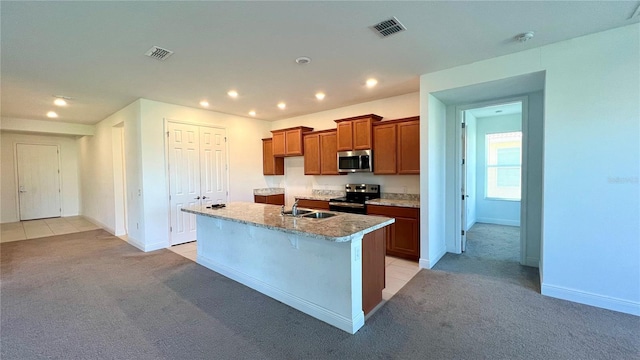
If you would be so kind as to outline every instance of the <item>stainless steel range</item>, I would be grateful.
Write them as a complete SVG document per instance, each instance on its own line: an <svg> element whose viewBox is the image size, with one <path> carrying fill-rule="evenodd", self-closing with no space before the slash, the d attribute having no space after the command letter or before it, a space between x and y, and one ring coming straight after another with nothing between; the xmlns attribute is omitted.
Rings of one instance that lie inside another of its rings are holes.
<svg viewBox="0 0 640 360"><path fill-rule="evenodd" d="M362 214L366 214L366 201L372 199L380 198L380 186L371 184L346 184L345 187L346 196L338 198L330 199L329 206L331 211L335 211Z"/></svg>

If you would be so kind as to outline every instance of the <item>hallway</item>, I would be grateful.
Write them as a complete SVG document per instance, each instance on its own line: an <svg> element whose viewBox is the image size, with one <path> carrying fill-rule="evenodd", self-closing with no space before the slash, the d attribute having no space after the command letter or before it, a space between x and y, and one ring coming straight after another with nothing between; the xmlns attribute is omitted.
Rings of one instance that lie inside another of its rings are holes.
<svg viewBox="0 0 640 360"><path fill-rule="evenodd" d="M519 261L520 257L520 227L480 223L476 223L467 234L467 251L461 254L447 253L432 269L448 272L480 275L511 283L516 283L536 291L540 291L539 269L520 265Z"/></svg>

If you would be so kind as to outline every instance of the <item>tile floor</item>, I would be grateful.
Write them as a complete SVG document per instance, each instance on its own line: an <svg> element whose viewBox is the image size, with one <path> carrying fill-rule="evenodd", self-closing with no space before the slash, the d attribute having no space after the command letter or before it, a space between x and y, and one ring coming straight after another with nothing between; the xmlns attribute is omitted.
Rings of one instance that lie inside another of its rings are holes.
<svg viewBox="0 0 640 360"><path fill-rule="evenodd" d="M402 288L412 277L418 273L419 269L418 263L398 258L387 256L385 260L386 266L386 287L383 291L383 300L388 300ZM196 241L170 247L169 250L170 250L191 260L196 262L197 248L197 244Z"/></svg>
<svg viewBox="0 0 640 360"><path fill-rule="evenodd" d="M75 216L71 217L67 217L43 219L0 224L0 242L7 242L44 237L48 236L65 234L91 230L99 229L100 227L90 222L81 216Z"/></svg>

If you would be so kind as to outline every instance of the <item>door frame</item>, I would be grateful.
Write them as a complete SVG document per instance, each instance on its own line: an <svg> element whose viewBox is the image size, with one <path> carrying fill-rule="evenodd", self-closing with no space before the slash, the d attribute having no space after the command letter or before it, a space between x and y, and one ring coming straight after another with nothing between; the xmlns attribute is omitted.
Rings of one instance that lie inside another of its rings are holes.
<svg viewBox="0 0 640 360"><path fill-rule="evenodd" d="M169 143L168 138L166 135L168 131L168 127L169 123L173 123L218 129L223 129L225 132L225 153L226 151L225 160L225 171L227 186L226 203L229 203L229 188L230 184L229 167L229 152L228 129L224 126L213 125L206 123L195 121L190 121L174 119L165 117L163 120L163 133L162 133L165 151L165 166L166 202L168 225L167 230L168 241L167 248L172 246L171 219L171 206L170 199L171 191L169 165Z"/></svg>
<svg viewBox="0 0 640 360"><path fill-rule="evenodd" d="M520 264L525 266L527 257L527 226L526 222L527 216L527 200L528 196L527 185L527 178L528 132L528 96L524 95L497 99L476 103L460 105L455 106L456 135L455 139L455 158L458 165L461 165L462 155L462 127L461 125L464 111L485 107L517 102L521 102L522 112L521 118L522 120L521 128L522 134L521 189L520 220ZM457 253L461 253L462 241L461 232L463 228L461 213L467 210L462 208L462 203L461 199L462 193L462 171L460 166L455 166L454 175L456 187L455 188L455 230L454 235L456 236L455 247Z"/></svg>
<svg viewBox="0 0 640 360"><path fill-rule="evenodd" d="M60 188L60 218L64 213L64 204L63 200L64 196L64 191L63 193L64 185L62 176L61 155L61 148L60 144L55 143L39 142L34 142L14 141L13 145L14 155L14 179L15 189L14 189L16 196L15 200L17 213L16 211L17 220L21 222L21 212L20 201L19 186L18 163L18 157L17 150L18 144L29 145L35 145L56 146L57 150L58 169L59 169L58 175L58 179Z"/></svg>

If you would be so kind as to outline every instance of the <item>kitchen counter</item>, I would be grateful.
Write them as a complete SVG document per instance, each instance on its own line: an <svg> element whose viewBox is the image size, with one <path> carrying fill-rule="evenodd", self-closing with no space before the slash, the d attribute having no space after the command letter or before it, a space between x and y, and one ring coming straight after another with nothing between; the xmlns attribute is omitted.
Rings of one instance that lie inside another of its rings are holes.
<svg viewBox="0 0 640 360"><path fill-rule="evenodd" d="M284 194L286 189L282 188L262 188L260 189L254 189L253 191L254 195L262 196L277 195Z"/></svg>
<svg viewBox="0 0 640 360"><path fill-rule="evenodd" d="M420 200L408 200L398 199L380 198L378 199L374 199L366 201L367 206L368 205L393 206L402 207L416 208L420 208Z"/></svg>
<svg viewBox="0 0 640 360"><path fill-rule="evenodd" d="M298 218L280 215L281 206L256 203L242 203L236 202L219 209L208 209L204 206L195 206L181 209L196 216L197 232L197 262L208 268L320 320L352 334L364 325L366 314L376 310L382 302L385 274L385 243L388 226L396 221L391 218L341 213L336 216L324 219Z"/></svg>
<svg viewBox="0 0 640 360"><path fill-rule="evenodd" d="M265 204L236 202L227 204L223 209L208 209L204 206L194 206L181 209L190 213L247 224L292 234L299 234L335 242L348 242L355 238L359 238L368 233L396 222L391 218L334 212L336 216L324 219L316 219L299 217L283 216L280 213L282 207L278 206Z"/></svg>

